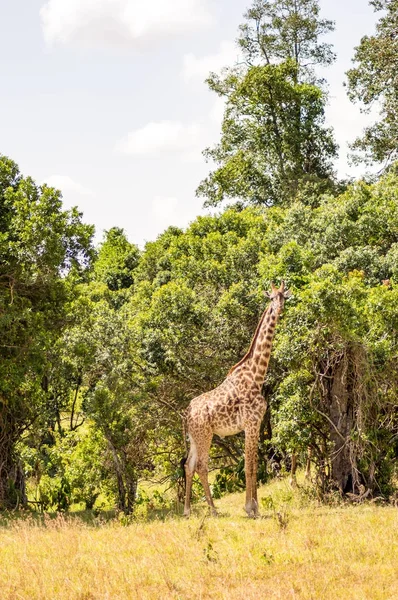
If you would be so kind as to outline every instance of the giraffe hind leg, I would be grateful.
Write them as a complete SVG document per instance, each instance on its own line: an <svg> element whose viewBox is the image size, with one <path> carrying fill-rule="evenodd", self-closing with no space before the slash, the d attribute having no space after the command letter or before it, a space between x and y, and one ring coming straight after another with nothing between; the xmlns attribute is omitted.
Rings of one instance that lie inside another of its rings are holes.
<svg viewBox="0 0 398 600"><path fill-rule="evenodd" d="M192 485L192 480L196 469L197 463L197 450L196 445L191 437L190 439L191 443L189 453L184 466L185 470L185 497L184 512L184 516L189 517L191 512L190 506Z"/></svg>
<svg viewBox="0 0 398 600"><path fill-rule="evenodd" d="M208 481L208 459L212 436L210 436L203 440L198 445L195 440L190 435L190 443L191 441L190 451L185 465L186 479L186 495L184 511L185 516L190 516L190 501L192 486L192 481L195 471L198 473L205 493L206 500L213 515L218 515L212 498Z"/></svg>

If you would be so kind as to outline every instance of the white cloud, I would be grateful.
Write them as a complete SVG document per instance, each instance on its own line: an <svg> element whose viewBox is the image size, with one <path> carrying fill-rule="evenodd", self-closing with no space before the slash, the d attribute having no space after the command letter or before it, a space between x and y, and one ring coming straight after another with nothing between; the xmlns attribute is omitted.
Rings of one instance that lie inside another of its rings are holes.
<svg viewBox="0 0 398 600"><path fill-rule="evenodd" d="M225 102L224 98L221 97L217 97L211 109L209 114L211 121L217 125L221 125L223 119L225 108Z"/></svg>
<svg viewBox="0 0 398 600"><path fill-rule="evenodd" d="M64 193L70 192L74 194L78 194L84 196L92 196L94 195L92 191L74 180L68 176L60 175L51 175L45 179L42 183L60 190L63 194Z"/></svg>
<svg viewBox="0 0 398 600"><path fill-rule="evenodd" d="M182 122L165 120L158 122L150 122L143 127L129 133L126 138L117 143L116 150L127 154L138 155L161 155L167 153L178 154L178 153L195 151L198 147L201 148L203 139L202 128L198 123L184 124Z"/></svg>
<svg viewBox="0 0 398 600"><path fill-rule="evenodd" d="M202 200L190 198L185 198L183 203L178 197L156 195L152 200L150 210L152 224L156 224L159 233L167 227L174 226L184 228L197 217L198 214L203 213Z"/></svg>
<svg viewBox="0 0 398 600"><path fill-rule="evenodd" d="M222 68L235 65L239 58L239 50L234 42L227 41L223 41L220 45L218 52L200 57L198 57L191 53L185 55L183 59L183 65L182 72L183 78L187 81L197 79L203 82L208 76L210 72L219 72Z"/></svg>
<svg viewBox="0 0 398 600"><path fill-rule="evenodd" d="M352 153L349 146L357 137L362 135L364 128L373 123L377 118L377 106L368 114L360 112L358 105L354 105L348 98L345 88L341 84L332 86L330 106L327 107L326 114L326 125L333 127L335 138L339 146L339 157L335 162L335 166L340 177L354 176L361 176L365 169L363 164L357 166L350 164L349 158ZM372 171L377 171L378 167L376 166L368 170Z"/></svg>
<svg viewBox="0 0 398 600"><path fill-rule="evenodd" d="M167 222L176 221L175 217L177 216L177 210L179 202L177 198L171 197L156 196L152 202L151 210L152 214L156 220L163 222L163 221Z"/></svg>
<svg viewBox="0 0 398 600"><path fill-rule="evenodd" d="M213 20L208 8L208 0L47 0L40 10L41 21L44 37L47 43L76 44L87 46L131 46L147 41L186 33L209 25Z"/></svg>

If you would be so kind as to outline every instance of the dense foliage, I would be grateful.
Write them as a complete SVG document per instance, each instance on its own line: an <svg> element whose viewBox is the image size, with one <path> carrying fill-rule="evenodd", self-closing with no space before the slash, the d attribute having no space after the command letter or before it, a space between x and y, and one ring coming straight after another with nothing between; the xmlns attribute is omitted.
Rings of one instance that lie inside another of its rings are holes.
<svg viewBox="0 0 398 600"><path fill-rule="evenodd" d="M319 487L324 491L335 485L343 491L389 493L395 463L397 431L396 407L398 332L398 177L393 172L376 184L356 183L338 197L324 196L315 208L299 201L285 209L274 207L269 209L232 207L217 216L199 217L185 232L171 227L140 254L129 244L121 231L110 230L99 250L98 261L89 282L76 285L62 332L51 352L57 357L49 382L53 404L24 438L20 448L36 499L44 507L66 508L71 502L85 502L88 507L116 496L119 507L130 512L136 499L138 479L169 475L171 483L178 476L179 460L184 452L180 415L192 397L217 385L246 349L265 304L263 293L270 281L284 278L295 295L287 304L277 335L264 391L270 404L261 437L261 478L268 477L274 464L294 452L304 457L310 447ZM239 486L243 476L241 456L242 439L238 437L214 440L213 465L228 466L217 477L215 493ZM112 272L120 273L122 260L115 262L109 250L110 240L123 238L126 262L134 254L136 262L127 288L114 289ZM106 271L109 285L102 283Z"/></svg>
<svg viewBox="0 0 398 600"><path fill-rule="evenodd" d="M91 242L93 227L82 224L77 210L63 211L60 192L46 186L39 187L29 178L20 176L17 165L6 157L0 156L0 329L1 333L0 396L0 423L1 427L0 448L0 504L17 503L25 498L21 467L14 455L16 443L24 430L46 413L51 414L53 403L57 401L49 387L49 373L54 365L52 361L52 350L66 319L66 308L73 283L82 278L92 255Z"/></svg>
<svg viewBox="0 0 398 600"><path fill-rule="evenodd" d="M239 41L246 65L210 77L209 85L227 100L220 145L209 153L220 165L199 188L211 205L229 197L239 200L218 214L198 218L185 230L171 227L140 251L119 227L109 229L95 252L92 246L93 227L84 225L77 210L63 211L61 193L21 175L13 161L0 156L0 507L13 507L30 502L42 510L66 510L73 504L93 508L115 506L129 514L137 503L164 503L159 492L150 498L138 482L158 480L182 493L180 460L186 450L181 417L191 398L220 384L231 366L244 355L266 303L264 291L283 278L293 293L278 327L263 392L269 404L260 435L259 478L264 481L286 465L294 454L302 463L309 455L315 468L313 481L320 495L333 490L359 498L377 495L387 497L395 487L398 450L398 167L392 163L387 174L372 182L360 180L347 186L335 182L330 162L336 151L332 133L323 127L325 92L313 69L334 59L330 45L318 43L318 36L332 29L331 22L320 19L316 0L256 0L241 29ZM243 482L242 436L214 440L211 465L219 469L212 488L215 496L239 487ZM397 12L394 2L377 2L377 7ZM350 85L360 85L360 73L350 74ZM393 138L396 117L391 113L393 124L383 123ZM388 25L382 20L379 33Z"/></svg>

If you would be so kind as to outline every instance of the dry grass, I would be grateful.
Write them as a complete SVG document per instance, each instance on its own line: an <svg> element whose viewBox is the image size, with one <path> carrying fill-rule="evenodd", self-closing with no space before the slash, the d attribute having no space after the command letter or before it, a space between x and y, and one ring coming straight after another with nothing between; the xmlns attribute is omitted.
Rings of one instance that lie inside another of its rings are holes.
<svg viewBox="0 0 398 600"><path fill-rule="evenodd" d="M164 521L138 522L125 526L116 521L92 527L60 516L39 525L31 519L16 521L0 529L0 599L5 600L30 600L207 599L320 599L381 600L397 598L398 582L398 514L396 508L370 505L357 507L314 507L307 501L303 503L300 493L292 494L284 482L260 489L264 498L263 518L254 521L246 518L242 510L243 498L241 494L232 495L217 503L223 514L218 518L203 517L199 506L197 515L188 521L178 517L170 517Z"/></svg>

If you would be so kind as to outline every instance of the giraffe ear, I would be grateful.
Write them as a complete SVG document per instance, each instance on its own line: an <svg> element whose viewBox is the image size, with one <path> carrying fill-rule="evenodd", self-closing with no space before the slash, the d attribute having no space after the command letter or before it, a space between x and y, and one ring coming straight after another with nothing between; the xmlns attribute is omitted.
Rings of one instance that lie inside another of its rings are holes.
<svg viewBox="0 0 398 600"><path fill-rule="evenodd" d="M264 291L264 293L265 297L270 298L271 298L271 293L267 291Z"/></svg>
<svg viewBox="0 0 398 600"><path fill-rule="evenodd" d="M289 290L287 290L283 292L283 295L285 299L287 299L291 297L292 297L292 292Z"/></svg>

